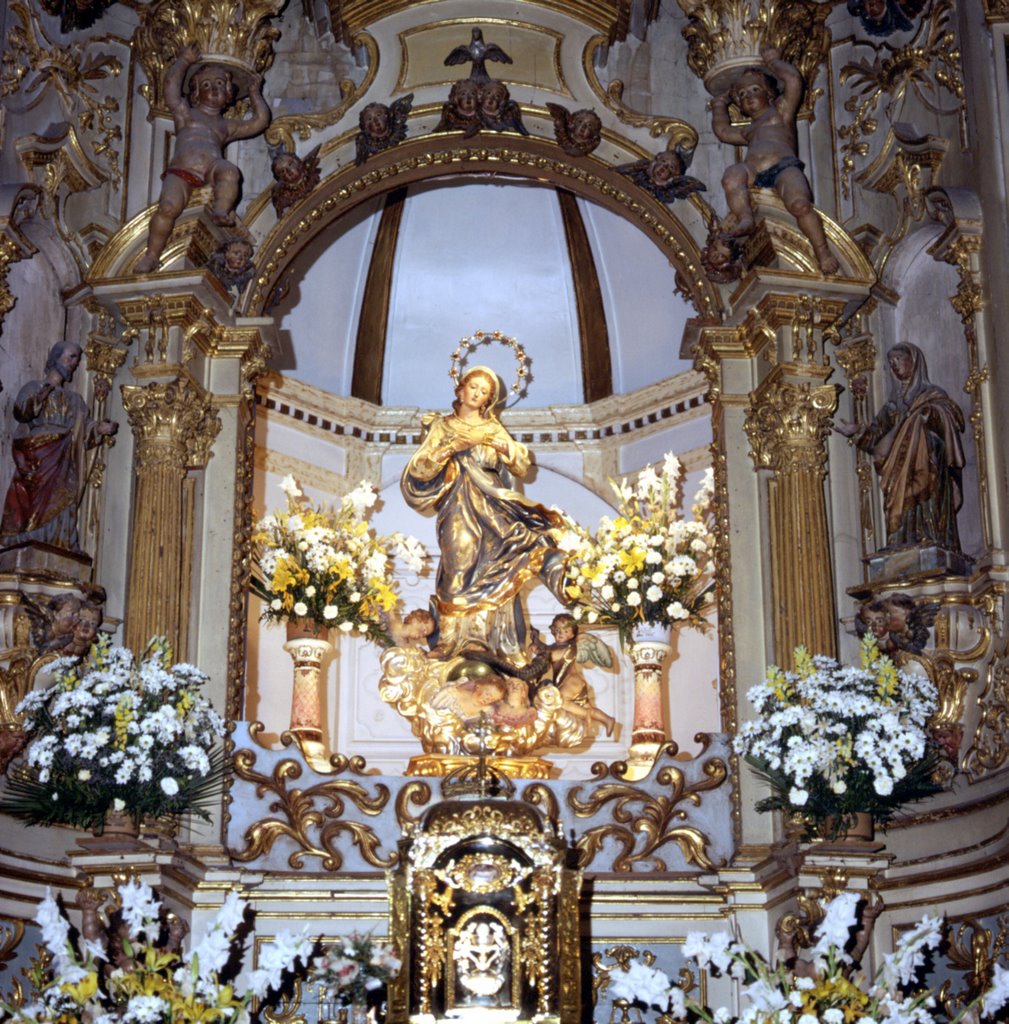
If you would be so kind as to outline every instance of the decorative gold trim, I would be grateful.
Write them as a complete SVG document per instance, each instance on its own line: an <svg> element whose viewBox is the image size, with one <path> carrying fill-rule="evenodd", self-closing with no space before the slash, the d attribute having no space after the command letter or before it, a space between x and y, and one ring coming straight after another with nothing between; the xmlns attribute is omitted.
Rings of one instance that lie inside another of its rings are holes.
<svg viewBox="0 0 1009 1024"><path fill-rule="evenodd" d="M688 151L694 151L698 142L698 132L693 126L679 119L640 114L628 107L623 101L624 82L615 79L604 88L598 77L596 69L596 58L599 50L608 45L606 38L598 36L589 40L584 49L582 59L583 71L590 86L602 103L618 117L621 122L635 128L647 128L652 139L668 136L667 147L672 148L678 145Z"/></svg>
<svg viewBox="0 0 1009 1024"><path fill-rule="evenodd" d="M647 790L625 782L601 782L607 775L621 778L627 766L621 763L611 766L595 764L592 771L597 780L587 799L580 799L581 786L572 787L567 796L568 807L580 818L592 817L608 804L615 804L612 815L616 822L590 828L578 838L576 846L580 853L579 866L585 868L591 864L607 840L615 841L623 850L613 860L613 870L620 872L631 872L636 864L650 864L655 871L668 871L666 861L656 852L669 843L676 843L687 862L706 869L715 867L706 852L710 839L694 826L677 824L683 818L682 803L700 805L702 793L721 786L728 777L727 765L719 758L712 758L702 766L706 778L691 787L686 786L682 771L673 766L662 767L655 775L656 783L670 788L669 795L654 796ZM675 753L675 744L668 744L659 751L656 762ZM636 817L630 808L635 802L642 805ZM638 849L638 836L645 837Z"/></svg>
<svg viewBox="0 0 1009 1024"><path fill-rule="evenodd" d="M380 852L381 841L373 828L361 822L344 820L343 816L348 800L364 815L378 816L389 802L390 791L384 784L376 782L374 796L360 783L349 779L330 779L305 789L289 789L287 784L300 778L303 770L298 761L287 759L277 762L270 777L255 771L256 756L250 749L236 751L233 762L236 777L255 785L259 794L271 793L274 799L270 806L280 817L263 819L250 826L244 834L245 847L229 851L238 862L247 862L268 854L276 842L282 838L290 839L299 847L286 859L290 868L301 868L306 857L319 857L323 870L336 871L342 867L343 857L335 841L346 832L365 862L374 867L384 869L393 866L399 857L395 849L384 857ZM317 842L309 834L319 829ZM317 809L316 800L323 804L324 810Z"/></svg>
<svg viewBox="0 0 1009 1024"><path fill-rule="evenodd" d="M262 75L272 66L274 55L272 44L280 33L268 22L278 16L284 5L283 0L157 0L141 7L140 23L130 44L144 70L148 81L139 88L155 115L170 116L163 93L163 80L167 68L186 45L195 44L207 60L213 59Z"/></svg>
<svg viewBox="0 0 1009 1024"><path fill-rule="evenodd" d="M317 113L285 115L274 120L265 133L266 143L271 146L283 145L289 152L296 152L294 139L295 133L302 142L310 139L313 132L321 130L339 122L350 108L368 92L378 71L380 57L378 47L373 38L364 31L353 36L351 46L365 49L367 72L359 85L348 79L340 81L340 102L335 106Z"/></svg>
<svg viewBox="0 0 1009 1024"><path fill-rule="evenodd" d="M487 172L549 181L600 203L639 226L679 269L695 307L704 318L713 318L721 308L720 292L700 271L700 253L692 237L670 209L652 198L642 198L637 189L632 196L622 175L596 161L589 166L567 159L554 142L534 137L480 138L478 145L446 135L444 148L431 152L429 139L410 139L370 159L364 168L346 167L324 181L317 191L313 210L296 220L290 213L261 244L260 251L269 254L245 304L250 315L261 315L269 306L273 291L286 268L305 245L345 212L379 194L426 179L459 173Z"/></svg>
<svg viewBox="0 0 1009 1024"><path fill-rule="evenodd" d="M747 66L762 63L759 56L762 48L772 47L797 68L806 86L800 116L811 117L814 105L823 91L814 87L822 67L827 61L831 44L831 32L824 26L832 7L812 0L707 0L703 4L692 0L676 0L689 21L682 33L688 44L688 64L713 96L724 92L741 70Z"/></svg>
<svg viewBox="0 0 1009 1024"><path fill-rule="evenodd" d="M529 0L536 5L582 22L594 30L603 32L611 42L623 36L629 22L631 0ZM329 0L330 14L335 33L338 29L346 42L375 23L407 9L415 4L417 0ZM466 24L485 23L490 19L480 18L466 21Z"/></svg>

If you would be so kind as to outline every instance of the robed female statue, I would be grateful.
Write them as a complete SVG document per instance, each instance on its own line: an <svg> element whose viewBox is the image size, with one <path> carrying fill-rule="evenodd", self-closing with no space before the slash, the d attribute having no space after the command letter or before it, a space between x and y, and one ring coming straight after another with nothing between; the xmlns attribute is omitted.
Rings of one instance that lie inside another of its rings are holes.
<svg viewBox="0 0 1009 1024"><path fill-rule="evenodd" d="M523 585L538 575L559 599L564 557L556 543L562 524L561 516L515 491L512 479L525 477L531 465L528 449L509 435L495 412L504 400L504 389L495 372L481 365L466 371L458 382L452 414L431 413L423 419L423 441L403 472L401 488L409 506L424 513L435 512L441 558L432 606L439 627L432 638L437 655L447 657L471 649L482 649L522 659L526 642L524 620L519 598Z"/></svg>

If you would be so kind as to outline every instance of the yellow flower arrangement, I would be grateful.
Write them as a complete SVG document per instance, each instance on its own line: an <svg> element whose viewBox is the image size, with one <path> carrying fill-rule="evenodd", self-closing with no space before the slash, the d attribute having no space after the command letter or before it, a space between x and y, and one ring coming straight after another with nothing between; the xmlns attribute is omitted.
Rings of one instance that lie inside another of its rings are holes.
<svg viewBox="0 0 1009 1024"><path fill-rule="evenodd" d="M375 505L378 497L372 485L365 480L334 508L311 506L291 476L280 484L287 496L287 510L270 513L258 521L253 537L257 567L250 586L267 603L262 617L269 621L304 620L325 628L336 626L347 633L354 629L371 639L387 641L386 618L398 601L397 587L391 571L394 557L401 558L412 570L421 571L427 552L417 539L398 533L378 537L367 520L368 511Z"/></svg>

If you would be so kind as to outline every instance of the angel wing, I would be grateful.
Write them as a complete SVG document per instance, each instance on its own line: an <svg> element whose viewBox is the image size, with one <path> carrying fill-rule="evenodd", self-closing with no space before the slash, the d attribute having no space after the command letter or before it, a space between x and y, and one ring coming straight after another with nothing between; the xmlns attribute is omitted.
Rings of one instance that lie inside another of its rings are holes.
<svg viewBox="0 0 1009 1024"><path fill-rule="evenodd" d="M910 643L905 637L903 645L915 653L921 653L927 644L929 628L934 624L939 608L938 603L915 604L916 606L909 614L907 620L907 629L910 635Z"/></svg>
<svg viewBox="0 0 1009 1024"><path fill-rule="evenodd" d="M556 133L558 137L562 136L566 139L569 135L569 111L564 107L559 104L551 102L547 102L546 106L552 117Z"/></svg>
<svg viewBox="0 0 1009 1024"><path fill-rule="evenodd" d="M580 631L577 636L576 661L584 665L593 664L608 671L613 669L615 661L612 649L600 638L592 633Z"/></svg>
<svg viewBox="0 0 1009 1024"><path fill-rule="evenodd" d="M37 649L41 650L50 632L53 621L53 613L47 604L40 603L27 593L21 592L19 596L19 601L31 624L31 632L32 642Z"/></svg>
<svg viewBox="0 0 1009 1024"><path fill-rule="evenodd" d="M396 142L402 141L406 133L407 117L412 108L414 94L410 93L395 100L389 105L390 119L390 132Z"/></svg>

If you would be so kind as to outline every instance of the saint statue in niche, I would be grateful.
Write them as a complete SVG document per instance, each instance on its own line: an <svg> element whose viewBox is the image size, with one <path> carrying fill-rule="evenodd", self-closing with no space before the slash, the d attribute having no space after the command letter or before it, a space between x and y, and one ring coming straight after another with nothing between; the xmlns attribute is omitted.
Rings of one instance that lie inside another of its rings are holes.
<svg viewBox="0 0 1009 1024"><path fill-rule="evenodd" d="M78 506L89 475L85 465L87 452L118 432L118 425L110 420L93 421L83 398L69 386L81 360L82 348L75 343L61 340L50 349L43 379L28 382L19 391L13 407L14 417L18 423L12 443L15 471L7 492L0 529L0 549L35 541L78 554Z"/></svg>
<svg viewBox="0 0 1009 1024"><path fill-rule="evenodd" d="M462 653L469 646L510 655L523 653L526 627L517 595L529 580L538 576L563 604L560 582L565 561L556 541L563 524L561 516L513 490L513 477L524 477L532 464L527 447L513 439L498 418L497 410L504 400L504 389L496 373L480 365L467 371L459 382L451 415L432 413L423 420L423 441L403 472L401 486L408 505L418 511L435 514L441 557L433 609L439 627L434 639L436 653L445 657Z"/></svg>
<svg viewBox="0 0 1009 1024"><path fill-rule="evenodd" d="M886 356L891 378L888 400L870 424L842 423L835 428L860 448L871 453L882 489L887 539L885 550L907 547L932 546L962 554L956 516L962 505L962 475L965 459L960 437L965 427L963 412L943 388L930 382L924 353L916 345L906 342L892 346Z"/></svg>

